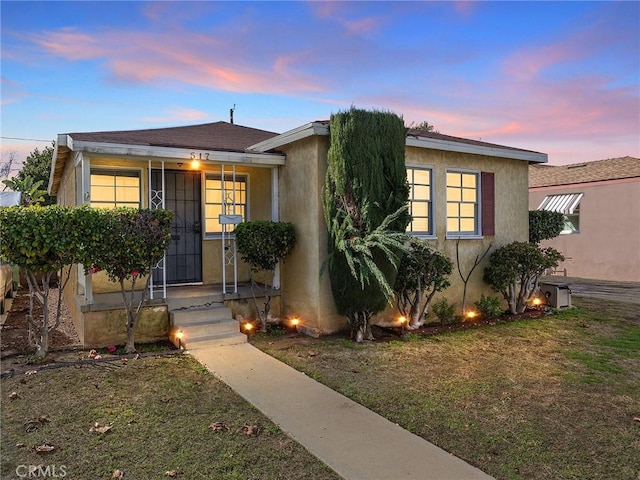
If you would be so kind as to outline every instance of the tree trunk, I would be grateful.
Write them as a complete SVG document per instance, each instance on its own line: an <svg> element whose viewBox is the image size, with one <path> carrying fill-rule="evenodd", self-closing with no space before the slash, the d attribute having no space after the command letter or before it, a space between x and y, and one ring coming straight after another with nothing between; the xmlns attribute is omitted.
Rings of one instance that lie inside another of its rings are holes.
<svg viewBox="0 0 640 480"><path fill-rule="evenodd" d="M135 343L134 338L134 334L135 328L128 325L127 326L127 339L125 347L125 352L128 353L135 353L136 351Z"/></svg>
<svg viewBox="0 0 640 480"><path fill-rule="evenodd" d="M370 323L371 315L368 311L360 311L359 312L355 312L348 318L351 325L351 337L355 342L359 343L366 339L371 341L374 340Z"/></svg>

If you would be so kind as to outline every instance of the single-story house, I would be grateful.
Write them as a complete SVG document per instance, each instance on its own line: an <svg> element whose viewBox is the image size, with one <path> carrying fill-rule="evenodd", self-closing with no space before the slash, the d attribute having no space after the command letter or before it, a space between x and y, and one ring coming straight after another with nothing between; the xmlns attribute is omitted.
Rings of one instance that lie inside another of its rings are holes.
<svg viewBox="0 0 640 480"><path fill-rule="evenodd" d="M276 312L283 318L298 317L308 333L318 334L331 333L346 326L346 320L336 314L327 274L319 275L327 253L327 235L321 200L325 179L329 141L329 122L317 120L281 134L223 122L181 127L144 130L60 134L56 140L49 189L61 205L164 207L175 211L172 243L161 266L153 276L153 297L162 299L167 285L188 287L199 285L218 287L225 300L237 292L236 284L248 281L248 267L235 257L232 231L236 222L254 220L290 221L296 227L298 242L292 254L285 260L275 281L280 293ZM411 187L411 215L410 233L426 239L455 261L457 243L463 273L470 269L475 259L491 245L495 247L514 241L528 240L528 208L527 190L529 165L547 162L547 154L428 132L409 130L406 142L407 177ZM83 332L82 319L97 295L114 290L114 285L99 275L87 276L80 267L75 274L66 297L77 327ZM483 264L473 272L468 288L467 301L471 304L483 294L493 293L482 281ZM454 269L449 290L442 293L461 308L463 282ZM389 321L393 314L390 310L378 320Z"/></svg>
<svg viewBox="0 0 640 480"><path fill-rule="evenodd" d="M550 210L563 213L565 217L565 228L558 238L542 241L542 246L551 246L562 252L566 258L557 271L567 276L607 280L640 282L640 158L628 156L560 166L531 165L529 172L529 206L531 210Z"/></svg>

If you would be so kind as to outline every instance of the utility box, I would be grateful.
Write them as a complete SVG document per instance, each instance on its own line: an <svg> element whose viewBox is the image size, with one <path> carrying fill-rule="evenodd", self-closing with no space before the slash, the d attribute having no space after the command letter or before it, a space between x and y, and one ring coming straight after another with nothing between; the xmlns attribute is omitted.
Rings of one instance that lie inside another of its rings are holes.
<svg viewBox="0 0 640 480"><path fill-rule="evenodd" d="M544 294L548 306L555 308L571 307L571 291L568 284L560 283L552 283L547 282L539 284L540 291Z"/></svg>

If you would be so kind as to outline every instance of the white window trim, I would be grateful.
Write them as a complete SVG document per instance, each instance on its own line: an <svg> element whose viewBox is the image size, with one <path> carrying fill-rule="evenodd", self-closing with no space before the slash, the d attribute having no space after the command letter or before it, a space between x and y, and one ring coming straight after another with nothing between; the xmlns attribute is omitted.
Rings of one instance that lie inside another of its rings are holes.
<svg viewBox="0 0 640 480"><path fill-rule="evenodd" d="M445 215L445 219L446 239L480 239L484 238L482 231L482 172L478 170L451 168L447 168L445 171L445 207L444 211ZM448 187L446 177L448 173L474 174L476 177L476 231L471 233L453 232L448 231L447 220L448 219L447 210L448 201L447 196L447 189Z"/></svg>
<svg viewBox="0 0 640 480"><path fill-rule="evenodd" d="M430 199L429 225L431 229L431 232L417 231L411 231L407 230L405 233L410 236L422 239L426 239L430 240L437 239L436 228L436 195L435 197L436 187L435 169L433 165L414 164L406 164L406 170L412 169L423 170L430 170Z"/></svg>
<svg viewBox="0 0 640 480"><path fill-rule="evenodd" d="M88 189L87 196L88 203L90 206L92 202L91 195L91 176L96 172L105 171L103 172L122 171L126 171L137 172L140 183L139 195L138 208L146 208L144 203L145 195L144 196L145 186L144 169L140 168L110 166L92 165L89 169Z"/></svg>
<svg viewBox="0 0 640 480"><path fill-rule="evenodd" d="M203 240L219 240L223 237L221 232L206 232L206 207L207 206L206 199L206 182L207 178L215 177L219 177L222 175L218 172L203 172L203 180L201 184L202 192L202 210ZM246 197L245 214L244 222L250 221L250 174L245 172L237 173L236 171L236 178L241 177L245 178ZM235 239L235 233L230 232L225 234L225 238ZM225 172L225 176L231 175L231 172Z"/></svg>

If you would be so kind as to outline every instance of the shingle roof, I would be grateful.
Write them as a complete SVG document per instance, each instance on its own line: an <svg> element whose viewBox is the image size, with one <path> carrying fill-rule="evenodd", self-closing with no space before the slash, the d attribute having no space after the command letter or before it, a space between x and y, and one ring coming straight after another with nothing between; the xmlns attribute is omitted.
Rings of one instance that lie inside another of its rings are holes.
<svg viewBox="0 0 640 480"><path fill-rule="evenodd" d="M442 134L438 132L428 132L423 130L409 129L406 136L424 137L433 139L473 145L483 147L503 149L507 150L528 152L537 153L541 153L535 151L523 149L496 144L470 139Z"/></svg>
<svg viewBox="0 0 640 480"><path fill-rule="evenodd" d="M152 146L238 152L244 152L248 146L278 135L275 133L220 121L212 123L198 125L140 130L73 133L67 134L75 141L84 141L89 142Z"/></svg>
<svg viewBox="0 0 640 480"><path fill-rule="evenodd" d="M537 187L583 183L628 178L640 177L640 158L627 156L625 157L607 159L596 161L559 166L539 165L531 165L529 168L529 188Z"/></svg>
<svg viewBox="0 0 640 480"><path fill-rule="evenodd" d="M407 132L407 137L420 137L451 142L483 147L525 152L540 153L535 151L501 145L460 137L442 134L438 132L428 132L424 130L410 128ZM327 120L317 121L328 126L331 123Z"/></svg>

